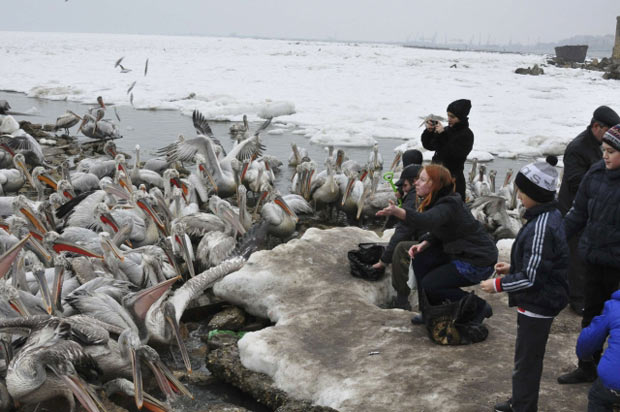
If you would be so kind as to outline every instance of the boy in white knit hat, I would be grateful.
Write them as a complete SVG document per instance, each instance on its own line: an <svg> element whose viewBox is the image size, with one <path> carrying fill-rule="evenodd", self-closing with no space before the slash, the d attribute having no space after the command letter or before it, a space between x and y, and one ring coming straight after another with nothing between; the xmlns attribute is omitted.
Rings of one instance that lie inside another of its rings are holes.
<svg viewBox="0 0 620 412"><path fill-rule="evenodd" d="M480 283L482 288L487 293L509 292L509 306L517 306L517 335L515 349L515 361L512 379L512 398L495 406L495 412L529 412L537 410L538 396L544 356L548 337L553 319L568 304L567 268L568 264L567 245L562 219L555 197L555 191L558 181L558 174L554 166L557 162L557 158L550 156L546 162L531 163L523 167L514 179L518 190L518 196L526 210L524 217L527 221L518 234L512 246L510 264L501 261L495 265L496 272L504 277L486 280Z"/></svg>

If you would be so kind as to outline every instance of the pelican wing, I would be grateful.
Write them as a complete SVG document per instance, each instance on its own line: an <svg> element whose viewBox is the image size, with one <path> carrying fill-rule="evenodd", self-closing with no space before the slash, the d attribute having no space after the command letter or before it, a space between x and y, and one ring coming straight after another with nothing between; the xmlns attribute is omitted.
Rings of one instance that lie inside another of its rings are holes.
<svg viewBox="0 0 620 412"><path fill-rule="evenodd" d="M263 131L271 124L272 118L269 118L255 131L254 136L257 136Z"/></svg>
<svg viewBox="0 0 620 412"><path fill-rule="evenodd" d="M230 152L227 156L228 159L236 158L241 161L252 158L254 156L260 156L266 147L262 143L258 135L255 135L254 137L246 139L240 142L232 148Z"/></svg>
<svg viewBox="0 0 620 412"><path fill-rule="evenodd" d="M108 295L97 292L90 292L85 290L84 292L70 295L66 298L66 302L77 311L82 314L90 316L100 321L124 329L130 328L137 332L137 327L127 311L115 300Z"/></svg>
<svg viewBox="0 0 620 412"><path fill-rule="evenodd" d="M301 196L294 194L290 194L282 197L287 205L296 213L312 213L313 209L311 205Z"/></svg>
<svg viewBox="0 0 620 412"><path fill-rule="evenodd" d="M22 131L19 135L17 131L14 136L4 135L0 138L0 143L5 145L14 151L18 151L26 153L31 153L37 160L39 164L44 164L45 160L43 152L41 147L37 141L32 136Z"/></svg>
<svg viewBox="0 0 620 412"><path fill-rule="evenodd" d="M197 134L202 134L213 138L214 136L211 128L203 114L198 111L199 110L194 110L192 116L193 123L196 130Z"/></svg>
<svg viewBox="0 0 620 412"><path fill-rule="evenodd" d="M203 236L207 233L213 231L218 231L223 232L226 226L223 220L217 216L209 213L198 212L186 215L177 219L172 223L184 223L186 227L186 233L189 235L194 237Z"/></svg>

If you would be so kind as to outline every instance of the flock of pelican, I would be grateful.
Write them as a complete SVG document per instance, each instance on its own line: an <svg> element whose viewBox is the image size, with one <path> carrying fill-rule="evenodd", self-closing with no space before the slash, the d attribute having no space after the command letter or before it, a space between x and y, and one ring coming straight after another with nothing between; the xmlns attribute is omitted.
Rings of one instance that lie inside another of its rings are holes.
<svg viewBox="0 0 620 412"><path fill-rule="evenodd" d="M180 395L192 396L164 364L150 344L176 344L188 373L193 367L179 330L179 321L187 305L220 278L239 269L253 250L269 235L286 241L295 234L300 215L321 214L326 220L343 213L351 221L372 217L396 197L384 179L383 160L375 144L365 164L347 159L345 152L329 147L321 166L309 158L307 151L293 144L288 166L295 170L289 194L283 195L274 187L282 162L266 153L260 135L270 124L270 119L252 132L246 119L230 128L233 147L227 152L201 112L192 113L196 136L191 138L180 137L158 151L159 157L141 163L138 145L131 166L112 140L120 137L117 126L105 117L107 107L99 97L97 106L81 116L69 111L58 118L53 130L68 132L76 125L86 137L105 140L101 155L82 159L75 165L70 158L55 166L48 163L37 140L23 131L11 115L0 115L0 254L0 340L4 362L0 366L0 411L14 404L38 403L56 397L66 398L73 412L76 398L88 412L105 410L94 388L104 389L107 394L120 392L133 398L137 407L157 411L171 410L168 401ZM508 178L497 195L483 168L474 163L469 189L477 215L493 231L517 228L516 201ZM143 390L143 369L153 377L166 400L161 400ZM397 170L401 158L398 152L389 170ZM37 194L26 198L24 191Z"/></svg>

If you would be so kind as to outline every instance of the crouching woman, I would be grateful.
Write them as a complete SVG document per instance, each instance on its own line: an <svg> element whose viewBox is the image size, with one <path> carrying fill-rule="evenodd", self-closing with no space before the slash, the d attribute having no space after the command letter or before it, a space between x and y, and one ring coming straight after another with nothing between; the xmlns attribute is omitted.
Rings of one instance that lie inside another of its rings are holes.
<svg viewBox="0 0 620 412"><path fill-rule="evenodd" d="M447 301L451 302L458 301L467 294L461 287L472 286L489 277L493 272L493 266L497 262L498 254L497 248L492 238L472 215L459 194L454 192L455 184L449 170L440 165L431 164L424 167L415 183L417 195L423 198L417 210L409 208L398 208L393 203L376 214L380 216L395 216L418 230L427 232L421 239L420 243L411 247L409 253L412 258L412 266L418 285L418 293L425 292L430 304L437 305ZM473 321L480 323L493 314L489 304L483 299L477 297L477 310ZM415 325L424 323L422 306L422 314L416 316L411 320Z"/></svg>

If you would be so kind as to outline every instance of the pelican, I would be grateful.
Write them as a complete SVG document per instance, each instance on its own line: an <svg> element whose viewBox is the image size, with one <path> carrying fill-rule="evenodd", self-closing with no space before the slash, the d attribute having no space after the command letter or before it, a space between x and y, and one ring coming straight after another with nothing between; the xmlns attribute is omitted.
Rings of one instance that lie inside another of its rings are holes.
<svg viewBox="0 0 620 412"><path fill-rule="evenodd" d="M88 157L81 160L75 169L79 172L85 172L94 174L100 178L100 179L105 176L114 176L116 165L115 158L117 154L116 145L113 141L107 140L103 147L104 155L99 157Z"/></svg>
<svg viewBox="0 0 620 412"><path fill-rule="evenodd" d="M312 213L312 206L300 196L294 194L290 194L283 197L272 192L271 196L272 200L264 204L261 210L261 215L265 221L269 224L268 232L274 236L284 239L292 235L296 228L296 224L299 219L296 213Z"/></svg>
<svg viewBox="0 0 620 412"><path fill-rule="evenodd" d="M163 190L164 185L162 176L158 173L154 171L147 169L142 169L140 166L140 145L136 145L135 148L136 153L134 166L131 170L130 175L131 180L133 184L138 185L144 183L150 186L156 186Z"/></svg>
<svg viewBox="0 0 620 412"><path fill-rule="evenodd" d="M308 155L307 150L302 148L300 150L295 143L291 143L292 153L289 158L289 167L296 167L303 162L310 161L310 159Z"/></svg>
<svg viewBox="0 0 620 412"><path fill-rule="evenodd" d="M11 135L4 135L0 137L0 147L7 151L14 156L17 152L23 155L28 164L35 165L41 165L48 166L45 159L42 149L38 141L29 134L20 128Z"/></svg>
<svg viewBox="0 0 620 412"><path fill-rule="evenodd" d="M370 154L368 159L369 169L375 171L379 171L383 169L383 159L380 153L379 152L379 148L378 144L374 144L372 152Z"/></svg>
<svg viewBox="0 0 620 412"><path fill-rule="evenodd" d="M33 189L35 185L32 177L26 166L24 156L19 153L14 156L13 161L15 169L0 169L0 196L7 192L16 192L28 181Z"/></svg>
<svg viewBox="0 0 620 412"><path fill-rule="evenodd" d="M231 137L235 138L237 134L244 134L248 132L249 130L249 126L247 118L247 115L243 115L242 123L240 124L235 124L231 125L229 131L231 135Z"/></svg>
<svg viewBox="0 0 620 412"><path fill-rule="evenodd" d="M67 110L65 114L57 118L56 123L53 130L57 131L60 129L65 129L65 134L69 136L69 129L79 123L83 118L69 110Z"/></svg>
<svg viewBox="0 0 620 412"><path fill-rule="evenodd" d="M85 114L79 129L78 132L82 132L85 136L95 139L116 139L122 137L119 132L117 126L110 121L94 117L90 114Z"/></svg>
<svg viewBox="0 0 620 412"><path fill-rule="evenodd" d="M37 166L32 170L32 175L34 186L37 192L37 201L44 201L44 195L45 185L50 186L55 192L57 189L57 183L55 179L51 176L45 168L41 166Z"/></svg>
<svg viewBox="0 0 620 412"><path fill-rule="evenodd" d="M218 280L232 272L239 270L245 263L244 257L236 257L228 260L215 267L211 268L188 280L179 288L175 291L171 297L163 296L156 302L152 305L146 314L145 325L149 332L150 340L155 342L164 343L170 343L174 337L182 350L181 352L187 370L191 373L191 364L188 356L179 333L179 322L185 310L191 301L201 294L209 287Z"/></svg>
<svg viewBox="0 0 620 412"><path fill-rule="evenodd" d="M11 108L10 104L5 100L0 100L0 114L3 115L7 113Z"/></svg>
<svg viewBox="0 0 620 412"><path fill-rule="evenodd" d="M6 115L1 119L0 124L0 134L9 134L9 135L19 130L20 128L19 124L15 119L14 117L10 115Z"/></svg>
<svg viewBox="0 0 620 412"><path fill-rule="evenodd" d="M340 190L336 183L334 172L334 167L330 158L325 162L326 170L318 174L310 185L310 196L314 202L315 208L325 206L329 206L336 202L340 195Z"/></svg>

